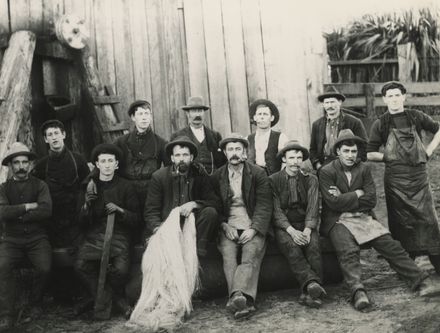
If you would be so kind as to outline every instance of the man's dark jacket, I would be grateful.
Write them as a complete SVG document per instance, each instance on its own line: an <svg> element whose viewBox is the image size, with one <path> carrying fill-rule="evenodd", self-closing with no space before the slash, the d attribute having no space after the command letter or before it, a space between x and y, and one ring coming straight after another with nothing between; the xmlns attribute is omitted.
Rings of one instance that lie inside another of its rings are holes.
<svg viewBox="0 0 440 333"><path fill-rule="evenodd" d="M179 176L174 171L174 166L170 165L162 168L153 173L149 187L144 210L144 220L146 224L147 231L151 233L165 221L173 208L179 206ZM210 179L203 168L197 164L192 163L188 172L189 188L189 201L195 201L203 207L212 207L219 211L219 199L215 193Z"/></svg>
<svg viewBox="0 0 440 333"><path fill-rule="evenodd" d="M352 178L349 186L341 161L337 159L324 166L320 169L319 182L323 201L322 206L321 223L320 230L321 234L327 236L343 212L365 212L374 216L372 209L376 206L376 190L374 181L369 166L361 162L357 163L351 170ZM329 193L330 186L336 186L343 193L337 197ZM355 190L362 190L366 193L358 198Z"/></svg>
<svg viewBox="0 0 440 333"><path fill-rule="evenodd" d="M205 133L205 138L209 151L213 154L214 164L215 168L217 169L226 163L226 159L225 156L219 147L219 144L222 138L220 133L203 125ZM172 141L179 136L186 136L194 141L195 139L193 134L189 126L188 126L176 132L171 135L170 141Z"/></svg>
<svg viewBox="0 0 440 333"><path fill-rule="evenodd" d="M272 192L266 172L260 167L244 161L242 180L242 191L244 203L249 217L252 221L251 228L254 229L264 236L269 230L270 223L273 209ZM229 178L228 163L213 173L213 179L221 198L222 203L222 207L219 212L220 218L220 222L227 222L230 210L232 195L229 183Z"/></svg>
<svg viewBox="0 0 440 333"><path fill-rule="evenodd" d="M324 116L315 121L312 125L311 139L310 146L310 160L313 166L316 168L316 163L319 162L323 165L325 158L324 153L324 149L326 142L326 130L327 118L324 114ZM339 123L338 128L338 133L343 129L352 129L353 134L364 139L367 143L368 139L367 134L364 126L362 122L357 118L341 111ZM366 160L366 151L361 149L359 157L364 161Z"/></svg>

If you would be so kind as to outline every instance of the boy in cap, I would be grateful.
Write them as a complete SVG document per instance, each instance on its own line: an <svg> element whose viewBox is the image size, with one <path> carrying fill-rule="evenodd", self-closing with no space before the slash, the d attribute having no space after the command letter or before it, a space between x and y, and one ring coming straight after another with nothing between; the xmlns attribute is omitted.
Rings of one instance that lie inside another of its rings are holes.
<svg viewBox="0 0 440 333"><path fill-rule="evenodd" d="M248 158L249 162L256 164L264 168L269 176L270 175L281 170L282 162L277 157L278 152L282 149L288 140L285 134L272 130L272 127L276 125L280 118L278 108L271 101L264 99L259 99L251 104L249 110L249 114L251 121L257 125L256 132L248 136L249 145L248 152Z"/></svg>
<svg viewBox="0 0 440 333"><path fill-rule="evenodd" d="M122 154L118 147L112 144L99 144L92 152L92 160L99 172L94 181L96 188L89 185L80 197L80 203L79 218L85 230L84 242L80 247L75 267L76 272L85 285L92 298L88 302L92 305L96 296L98 280L99 264L102 254L108 214L115 213L115 220L110 252L110 262L105 289L107 303L105 307L111 307L113 300L118 310L128 317L130 309L124 298L123 291L128 275L130 261L129 252L133 231L140 223L139 203L132 183L116 174Z"/></svg>
<svg viewBox="0 0 440 333"><path fill-rule="evenodd" d="M286 164L284 169L270 176L274 202L274 213L273 217L275 237L280 250L286 258L295 277L299 281L302 293L299 301L305 305L312 307L320 307L322 303L321 299L326 293L322 286L322 266L319 242L319 235L316 229L319 221L319 205L318 200L319 186L317 177L313 174L305 173L301 170L302 163L308 159L309 153L307 149L299 144L296 140L288 141L277 155Z"/></svg>
<svg viewBox="0 0 440 333"><path fill-rule="evenodd" d="M47 220L51 216L52 204L48 187L42 180L29 175L31 160L35 159L35 155L21 142L13 143L1 164L9 167L13 176L0 186L0 220L3 225L3 231L0 243L0 330L11 328L14 323L15 284L16 278L14 271L26 258L30 261L35 271L33 287L30 301L33 312L36 316L42 312L40 308L43 294L43 289L50 274L52 253L50 244L47 236L46 225Z"/></svg>

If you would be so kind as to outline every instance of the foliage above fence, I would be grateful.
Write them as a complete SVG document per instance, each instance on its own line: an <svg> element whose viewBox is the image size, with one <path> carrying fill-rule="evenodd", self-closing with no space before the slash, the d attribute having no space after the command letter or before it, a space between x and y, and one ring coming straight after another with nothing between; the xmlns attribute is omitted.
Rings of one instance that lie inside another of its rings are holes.
<svg viewBox="0 0 440 333"><path fill-rule="evenodd" d="M420 66L416 80L421 81L439 81L440 27L440 12L425 8L417 11L407 11L400 14L366 15L353 21L347 26L326 34L328 53L331 61L354 60L368 61L373 59L382 60L381 64L375 64L369 67L363 66L363 72L370 71L368 75L363 74L361 80L376 81L384 81L397 78L392 76L397 74L392 60L397 58L397 44L413 43L416 51L411 53L412 61ZM358 82L352 72L342 68L339 73L333 73L333 80L341 82L350 82L348 79Z"/></svg>

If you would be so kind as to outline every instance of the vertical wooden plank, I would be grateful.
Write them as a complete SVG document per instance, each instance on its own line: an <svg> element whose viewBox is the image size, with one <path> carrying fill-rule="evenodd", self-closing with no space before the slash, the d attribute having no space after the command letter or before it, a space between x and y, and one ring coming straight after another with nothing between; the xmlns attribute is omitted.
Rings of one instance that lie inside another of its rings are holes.
<svg viewBox="0 0 440 333"><path fill-rule="evenodd" d="M84 17L86 26L89 32L89 40L88 44L90 52L95 58L97 58L96 49L96 33L95 28L94 7L94 1L89 1L85 0L85 6Z"/></svg>
<svg viewBox="0 0 440 333"><path fill-rule="evenodd" d="M14 32L18 30L29 30L29 20L30 0L16 0L14 1L10 1L9 4L10 14L11 32Z"/></svg>
<svg viewBox="0 0 440 333"><path fill-rule="evenodd" d="M224 135L231 132L231 125L226 73L226 65L222 21L221 5L220 1L215 1L203 0L202 5L205 31L206 56L207 62L209 89L212 114L211 113L213 127Z"/></svg>
<svg viewBox="0 0 440 333"><path fill-rule="evenodd" d="M106 0L95 0L94 5L95 3L94 11L96 35L96 45L97 65L102 84L112 87L113 91L116 91L115 65L114 60L114 50L112 30L112 17L111 8Z"/></svg>
<svg viewBox="0 0 440 333"><path fill-rule="evenodd" d="M246 136L250 130L250 125L248 113L248 95L246 77L246 66L245 62L242 20L240 10L240 2L235 0L222 0L223 25L225 45L226 64L228 84L229 101L230 107L232 131L241 133Z"/></svg>
<svg viewBox="0 0 440 333"><path fill-rule="evenodd" d="M399 81L404 82L410 82L411 80L411 64L409 60L409 56L411 47L411 43L406 43L408 44L397 45L398 63L398 77Z"/></svg>
<svg viewBox="0 0 440 333"><path fill-rule="evenodd" d="M243 34L245 55L247 83L248 87L249 104L258 99L267 97L265 70L263 48L261 30L260 10L259 3L253 0L241 0L241 11L243 26Z"/></svg>
<svg viewBox="0 0 440 333"><path fill-rule="evenodd" d="M171 132L178 130L186 125L186 117L180 108L186 102L185 85L185 81L183 67L183 60L184 54L182 50L180 31L179 14L178 10L179 4L179 0L162 0L163 15L165 32L165 44L164 44L167 56L166 59L168 94L168 98L169 122L171 126Z"/></svg>
<svg viewBox="0 0 440 333"><path fill-rule="evenodd" d="M43 1L41 0L33 0L29 2L30 9L29 10L29 27L35 34L40 35L43 31Z"/></svg>
<svg viewBox="0 0 440 333"><path fill-rule="evenodd" d="M201 0L184 0L184 8L185 26L188 61L190 88L190 95L195 96L202 96L207 104L209 103L209 96L208 79L206 58L203 21ZM209 127L212 123L211 118L211 112L207 110L207 119L206 123Z"/></svg>
<svg viewBox="0 0 440 333"><path fill-rule="evenodd" d="M157 133L165 138L169 138L171 133L169 121L168 99L168 86L166 80L167 73L165 68L166 54L164 43L165 38L164 23L162 17L162 4L161 0L147 0L146 5L146 12L147 22L150 66L151 78L152 102L155 130Z"/></svg>
<svg viewBox="0 0 440 333"><path fill-rule="evenodd" d="M185 98L183 103L184 105L189 96L190 92L189 66L188 63L188 54L186 38L185 25L185 20L184 7L183 0L178 0L179 2L178 8L179 22L179 28L181 45L182 55L183 62L182 63L184 79L185 94ZM183 124L186 124L186 119L185 114L181 113L184 118Z"/></svg>
<svg viewBox="0 0 440 333"><path fill-rule="evenodd" d="M121 101L120 106L121 110L123 111L120 116L124 115L125 119L129 120L125 110L127 110L129 105L134 99L133 71L133 67L131 51L131 41L129 25L130 23L127 16L128 8L125 0L112 0L111 3L112 10L113 36L115 65L116 81L116 92L119 96Z"/></svg>
<svg viewBox="0 0 440 333"><path fill-rule="evenodd" d="M8 0L0 0L0 34L10 33L9 32L9 14L8 16L9 9Z"/></svg>

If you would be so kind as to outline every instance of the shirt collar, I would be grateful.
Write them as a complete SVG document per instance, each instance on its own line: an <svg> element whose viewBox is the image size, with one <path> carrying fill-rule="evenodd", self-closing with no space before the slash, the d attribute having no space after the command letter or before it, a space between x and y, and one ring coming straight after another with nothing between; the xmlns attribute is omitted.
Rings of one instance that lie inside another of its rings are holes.
<svg viewBox="0 0 440 333"><path fill-rule="evenodd" d="M244 167L244 165L245 164L241 163L238 170L233 169L231 165L228 164L228 167L229 175L235 174L242 175Z"/></svg>

